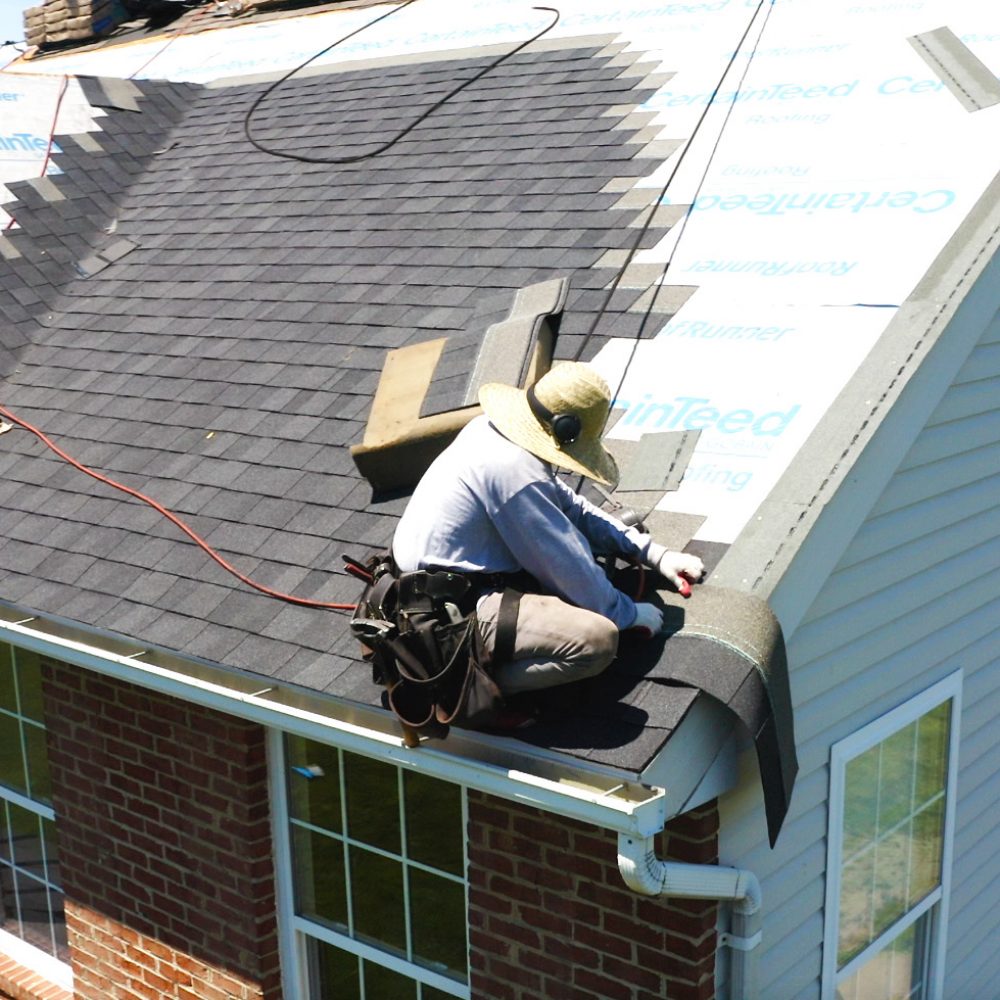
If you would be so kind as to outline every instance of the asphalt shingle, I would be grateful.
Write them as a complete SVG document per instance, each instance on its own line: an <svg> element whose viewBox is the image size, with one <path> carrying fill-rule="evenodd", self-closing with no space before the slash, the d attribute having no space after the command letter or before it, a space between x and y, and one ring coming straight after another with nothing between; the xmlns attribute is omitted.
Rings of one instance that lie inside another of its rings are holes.
<svg viewBox="0 0 1000 1000"><path fill-rule="evenodd" d="M266 83L209 89L179 84L85 82L85 93L109 112L81 143L60 138L62 174L47 187L12 185L19 229L3 236L0 355L7 404L62 435L61 444L176 509L246 569L267 575L267 583L322 600L352 601L360 586L339 567L340 552L362 556L389 543L406 498L377 498L352 464L346 445L359 441L387 349L452 332L484 329L502 320L517 289L559 277L570 283L556 354L593 356L607 337L638 334L642 316L626 313L642 290L620 290L603 305L615 269L595 266L607 250L631 249L640 208L621 203L621 193L659 165L620 123L653 92L646 80L592 46L524 52L497 67L374 158L356 164L304 163L277 158L248 145L239 126ZM0 597L49 613L66 614L129 637L347 698L379 701L339 614L288 606L242 588L153 510L80 479L19 432L2 439L0 502L19 516L0 545ZM252 120L255 137L279 151L334 158L376 147L414 122L436 99L489 64L486 56L336 73L336 89L322 76L288 80L269 94ZM628 765L662 744L686 707L670 699L657 716L623 700L624 713L593 722L590 747L569 732L551 733L551 746ZM74 266L90 256L104 266L83 279ZM641 240L651 246L666 230L654 227Z"/></svg>

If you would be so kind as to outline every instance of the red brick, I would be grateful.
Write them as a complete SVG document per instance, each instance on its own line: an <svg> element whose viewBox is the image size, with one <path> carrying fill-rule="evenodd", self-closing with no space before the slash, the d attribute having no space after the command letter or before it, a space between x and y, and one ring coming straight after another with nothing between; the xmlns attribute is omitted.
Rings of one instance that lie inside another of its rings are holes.
<svg viewBox="0 0 1000 1000"><path fill-rule="evenodd" d="M546 851L545 856L545 864L550 867L557 868L579 878L595 882L600 882L605 880L610 866L600 861L580 855L566 854L560 851ZM620 875L616 866L613 870L620 882Z"/></svg>
<svg viewBox="0 0 1000 1000"><path fill-rule="evenodd" d="M573 966L577 966L596 969L599 965L600 953L591 948L564 937L555 938L551 936L546 936L544 945L546 954L566 961Z"/></svg>
<svg viewBox="0 0 1000 1000"><path fill-rule="evenodd" d="M501 981L525 988L537 990L541 984L541 977L536 973L519 965L515 965L498 958L493 958L488 965L490 972L495 978Z"/></svg>
<svg viewBox="0 0 1000 1000"><path fill-rule="evenodd" d="M654 949L663 949L665 942L665 933L659 922L655 923L637 920L627 917L615 912L604 912L602 916L602 925L605 932L610 935L627 939Z"/></svg>
<svg viewBox="0 0 1000 1000"><path fill-rule="evenodd" d="M570 833L553 818L530 815L515 815L513 819L513 829L515 833L541 843L549 847L568 848L570 844Z"/></svg>
<svg viewBox="0 0 1000 1000"><path fill-rule="evenodd" d="M571 936L573 931L573 922L566 916L557 914L545 909L520 905L517 909L519 916L526 924L552 934L563 936Z"/></svg>
<svg viewBox="0 0 1000 1000"><path fill-rule="evenodd" d="M495 916L487 917L486 932L502 940L515 942L526 947L537 949L541 947L541 937L537 931L521 923L503 919Z"/></svg>
<svg viewBox="0 0 1000 1000"><path fill-rule="evenodd" d="M537 886L559 892L569 892L573 890L575 881L572 875L567 873L558 867L526 861L519 861L516 865L516 877Z"/></svg>
<svg viewBox="0 0 1000 1000"><path fill-rule="evenodd" d="M74 668L46 663L44 684L49 715L54 804L60 819L60 847L67 892L67 924L79 1000L279 1000L281 993L274 904L264 732L260 727ZM71 689L73 712L64 711Z"/></svg>
<svg viewBox="0 0 1000 1000"><path fill-rule="evenodd" d="M578 831L573 838L572 845L574 854L586 856L596 860L604 861L616 856L617 851L616 844L611 834L603 831L586 832Z"/></svg>
<svg viewBox="0 0 1000 1000"><path fill-rule="evenodd" d="M551 977L570 980L573 968L565 962L559 960L548 954L526 949L520 949L517 956L519 963L525 967Z"/></svg>
<svg viewBox="0 0 1000 1000"><path fill-rule="evenodd" d="M578 925L575 934L575 938L579 943L592 949L596 952L608 956L612 956L625 960L632 960L634 944L630 939L612 936L599 929L585 925Z"/></svg>
<svg viewBox="0 0 1000 1000"><path fill-rule="evenodd" d="M595 993L604 1000L632 1000L632 987L620 981L598 974L586 969L574 969L573 983L577 986Z"/></svg>
<svg viewBox="0 0 1000 1000"><path fill-rule="evenodd" d="M603 955L601 965L601 971L615 979L633 986L648 989L655 989L661 981L660 973L654 968L647 968L641 962L625 961L609 955Z"/></svg>
<svg viewBox="0 0 1000 1000"><path fill-rule="evenodd" d="M511 945L509 941L477 927L470 927L469 932L470 947L475 955L482 961L486 955L508 957L511 951Z"/></svg>
<svg viewBox="0 0 1000 1000"><path fill-rule="evenodd" d="M542 901L542 890L537 886L495 874L489 881L488 888L492 893L517 902L532 905L540 905Z"/></svg>
<svg viewBox="0 0 1000 1000"><path fill-rule="evenodd" d="M708 1000L714 987L716 903L641 897L626 888L616 864L617 843L613 833L543 814L525 805L508 805L478 793L470 798L470 923L476 929L471 941L473 956L473 996L510 996L503 986L513 989L518 1000L543 997L547 1000L634 1000L639 996L673 998L677 991L700 994L692 1000ZM678 860L701 860L717 853L717 816L714 805L673 823L666 838L661 836L657 854L666 858L665 845ZM540 986L518 980L512 966L542 975ZM476 823L476 815L492 811L490 824ZM490 992L479 993L479 983L492 976ZM507 948L512 949L508 961L496 957ZM540 906L533 901L535 891L541 894ZM504 913L504 903L513 907L513 914Z"/></svg>

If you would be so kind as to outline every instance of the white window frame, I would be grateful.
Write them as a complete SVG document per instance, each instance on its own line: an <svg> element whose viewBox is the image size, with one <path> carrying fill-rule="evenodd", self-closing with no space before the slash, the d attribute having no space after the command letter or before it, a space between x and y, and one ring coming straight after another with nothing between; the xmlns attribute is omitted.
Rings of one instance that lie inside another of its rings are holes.
<svg viewBox="0 0 1000 1000"><path fill-rule="evenodd" d="M299 916L295 911L293 862L290 831L291 825L286 777L287 771L283 730L268 728L268 758L280 956L282 973L283 995L308 1000L322 1000L310 994L308 943L309 938L320 940L383 966L461 1000L471 1000L471 987L352 938L313 920ZM461 786L463 829L468 827L467 790ZM468 914L468 881L466 872L466 910Z"/></svg>
<svg viewBox="0 0 1000 1000"><path fill-rule="evenodd" d="M5 955L27 970L35 973L48 982L72 992L74 979L71 965L14 934L0 928L0 955ZM4 785L0 785L0 819L7 823L7 802L49 821L56 822L56 814L52 808ZM20 750L23 758L28 756L24 733L24 725L30 725L45 730L37 721L24 716L1 710L6 717L20 720ZM47 892L62 891L60 886L27 872L21 873L45 886ZM19 647L0 638L13 651L15 662ZM18 676L15 670L13 683L18 684Z"/></svg>
<svg viewBox="0 0 1000 1000"><path fill-rule="evenodd" d="M838 980L847 978L926 913L931 913L927 978L927 1000L942 1000L955 819L961 710L962 671L958 670L831 747L826 890L821 1000L835 1000ZM940 885L839 971L837 966L846 769L849 762L940 705L951 701Z"/></svg>

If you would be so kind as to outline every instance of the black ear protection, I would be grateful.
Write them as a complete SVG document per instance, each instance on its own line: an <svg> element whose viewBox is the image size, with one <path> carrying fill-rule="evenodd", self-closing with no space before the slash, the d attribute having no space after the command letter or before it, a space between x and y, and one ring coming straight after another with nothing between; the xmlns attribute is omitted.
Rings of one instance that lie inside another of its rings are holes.
<svg viewBox="0 0 1000 1000"><path fill-rule="evenodd" d="M573 413L563 413L557 414L548 409L538 398L533 385L527 388L526 395L529 407L536 418L541 423L547 427L559 447L570 444L576 441L581 433L582 427L579 416Z"/></svg>

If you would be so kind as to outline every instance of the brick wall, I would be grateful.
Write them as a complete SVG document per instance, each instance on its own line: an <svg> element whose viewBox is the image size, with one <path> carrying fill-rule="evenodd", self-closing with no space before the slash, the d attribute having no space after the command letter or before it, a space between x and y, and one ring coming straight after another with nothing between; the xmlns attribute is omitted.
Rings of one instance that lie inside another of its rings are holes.
<svg viewBox="0 0 1000 1000"><path fill-rule="evenodd" d="M280 1000L280 987L264 732L261 727L74 667L49 663L44 666L44 689L62 876L77 1000Z"/></svg>
<svg viewBox="0 0 1000 1000"><path fill-rule="evenodd" d="M617 838L613 833L470 792L470 935L473 998L487 1000L710 1000L714 995L717 903L646 897L632 892L623 881L617 867ZM718 813L714 803L671 822L658 844L658 857L707 865L717 862Z"/></svg>

